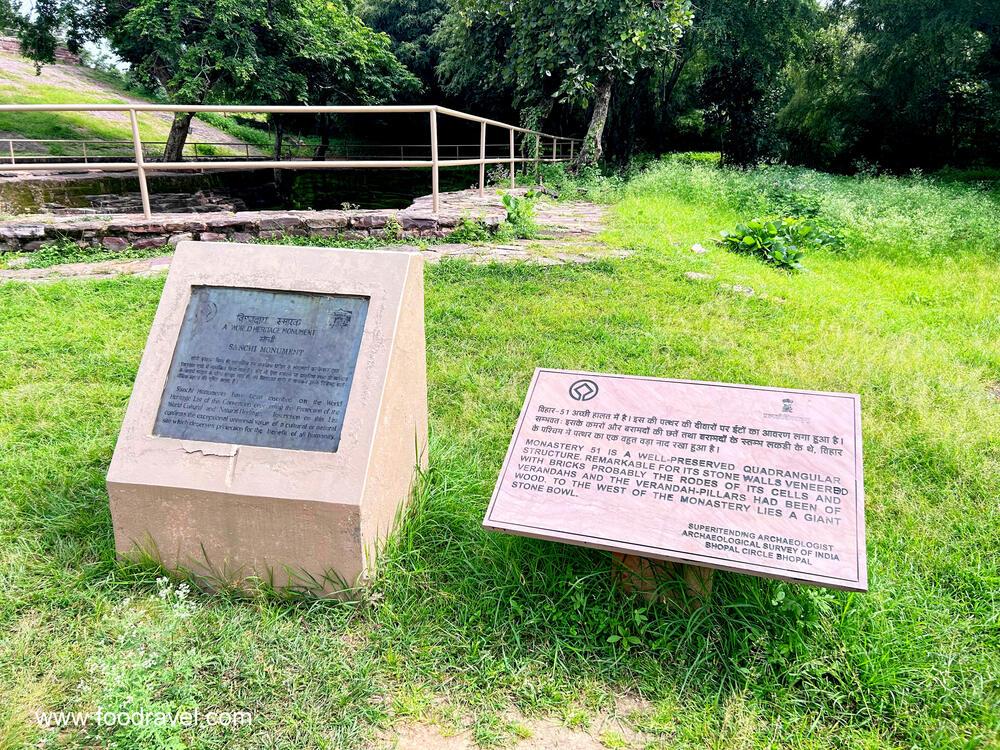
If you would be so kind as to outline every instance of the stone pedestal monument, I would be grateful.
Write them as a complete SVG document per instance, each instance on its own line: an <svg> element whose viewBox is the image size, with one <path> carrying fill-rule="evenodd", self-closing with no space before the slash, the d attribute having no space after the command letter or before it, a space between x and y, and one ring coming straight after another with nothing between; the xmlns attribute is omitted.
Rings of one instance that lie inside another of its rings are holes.
<svg viewBox="0 0 1000 750"><path fill-rule="evenodd" d="M382 251L186 242L178 246L151 330L107 478L117 549L120 555L150 555L169 568L182 568L213 583L239 585L256 576L276 586L330 593L357 584L371 568L380 545L394 525L428 456L422 260L418 252Z"/></svg>

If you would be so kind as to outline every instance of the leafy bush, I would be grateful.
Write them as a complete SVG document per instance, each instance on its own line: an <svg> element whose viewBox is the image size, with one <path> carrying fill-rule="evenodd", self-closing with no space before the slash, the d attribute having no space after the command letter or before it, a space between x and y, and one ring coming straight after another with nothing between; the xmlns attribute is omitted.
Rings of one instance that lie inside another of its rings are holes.
<svg viewBox="0 0 1000 750"><path fill-rule="evenodd" d="M232 136L265 152L270 152L274 145L274 137L266 128L266 123L255 124L253 120L246 117L239 117L217 113L203 113L198 113L198 119L203 121Z"/></svg>
<svg viewBox="0 0 1000 750"><path fill-rule="evenodd" d="M447 241L455 243L468 243L485 242L489 240L491 236L490 230L483 222L465 218L459 226L447 236Z"/></svg>
<svg viewBox="0 0 1000 750"><path fill-rule="evenodd" d="M806 218L782 217L774 220L754 219L744 224L738 224L734 232L723 231L720 243L733 252L755 255L772 265L791 270L801 269L801 260L807 248L818 248L833 242L830 235L817 228L815 223Z"/></svg>
<svg viewBox="0 0 1000 750"><path fill-rule="evenodd" d="M89 263L110 260L142 259L166 254L170 250L165 246L140 249L130 246L120 250L108 250L99 246L81 246L71 239L61 239L47 243L35 251L24 255L23 261L17 267L29 269L47 268L56 265L85 262Z"/></svg>
<svg viewBox="0 0 1000 750"><path fill-rule="evenodd" d="M534 219L534 207L537 200L537 194L529 190L523 197L505 193L500 196L507 213L506 226L500 228L501 234L511 234L515 237L525 239L537 236L537 226Z"/></svg>
<svg viewBox="0 0 1000 750"><path fill-rule="evenodd" d="M816 191L807 189L803 190L783 189L776 186L769 193L768 197L770 202L777 210L780 215L801 218L816 218L820 216L822 209L821 198Z"/></svg>
<svg viewBox="0 0 1000 750"><path fill-rule="evenodd" d="M980 253L1000 258L1000 243L995 227L1000 226L1000 192L995 185L939 179L935 176L846 176L823 173L801 168L770 166L747 171L674 163L667 157L630 181L622 191L625 202L648 196L696 205L707 211L733 214L737 217L793 216L805 210L818 197L821 209L814 222L827 234L839 236L844 247L853 257L874 256L905 263L923 263L930 259ZM839 242L824 246L829 250L839 250ZM727 218L720 228L738 220ZM796 210L782 205L799 204Z"/></svg>
<svg viewBox="0 0 1000 750"><path fill-rule="evenodd" d="M540 164L540 180L548 192L552 194L559 200L586 200L598 203L611 203L618 199L631 171L620 173L607 174L598 167L588 166L572 172L566 163Z"/></svg>

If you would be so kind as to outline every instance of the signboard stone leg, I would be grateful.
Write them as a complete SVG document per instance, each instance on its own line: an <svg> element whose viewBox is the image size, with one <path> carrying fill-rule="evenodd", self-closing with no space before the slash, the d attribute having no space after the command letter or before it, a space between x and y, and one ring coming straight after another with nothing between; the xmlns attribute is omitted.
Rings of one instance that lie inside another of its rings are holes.
<svg viewBox="0 0 1000 750"><path fill-rule="evenodd" d="M613 573L627 591L641 594L648 601L673 602L696 609L707 603L711 595L714 570L704 567L667 562L633 555L614 552L612 556L612 565Z"/></svg>

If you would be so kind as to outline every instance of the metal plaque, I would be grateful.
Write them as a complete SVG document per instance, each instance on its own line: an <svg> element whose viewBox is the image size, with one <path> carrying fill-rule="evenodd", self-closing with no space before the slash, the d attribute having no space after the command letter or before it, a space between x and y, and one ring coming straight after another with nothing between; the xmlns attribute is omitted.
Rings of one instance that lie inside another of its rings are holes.
<svg viewBox="0 0 1000 750"><path fill-rule="evenodd" d="M153 430L155 436L192 440L299 450L337 452L369 304L367 297L194 285L179 334Z"/></svg>

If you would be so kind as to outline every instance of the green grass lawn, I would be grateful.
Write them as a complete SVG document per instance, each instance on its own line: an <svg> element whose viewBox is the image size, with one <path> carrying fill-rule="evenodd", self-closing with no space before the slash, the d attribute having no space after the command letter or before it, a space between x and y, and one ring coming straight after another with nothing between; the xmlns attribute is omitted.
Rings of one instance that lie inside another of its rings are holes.
<svg viewBox="0 0 1000 750"><path fill-rule="evenodd" d="M407 721L430 721L469 730L480 745L512 744L522 731L511 715L546 715L580 727L624 693L647 699L629 719L652 748L992 748L1000 743L1000 285L1000 195L987 186L916 178L844 178L785 168L728 174L705 164L674 161L654 167L618 189L609 241L632 250L632 257L577 266L474 265L451 261L427 268L427 324L432 446L430 472L371 589L355 602L297 601L185 591L153 571L116 564L104 477L162 285L159 279L0 286L0 694L0 749L48 742L47 747L356 748ZM726 573L717 574L711 604L693 614L631 598L613 586L607 553L484 532L479 526L530 378L536 365L861 393L863 411L870 593L836 592ZM807 255L805 272L790 275L712 246L720 230L793 205L804 205L845 230L847 249ZM254 723L241 729L126 728L44 733L33 722L36 709L173 710L198 705L201 710L251 710ZM687 270L713 275L691 282ZM752 286L753 297L729 288Z"/></svg>

